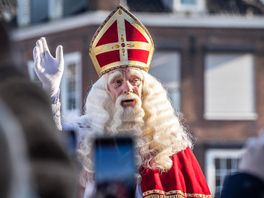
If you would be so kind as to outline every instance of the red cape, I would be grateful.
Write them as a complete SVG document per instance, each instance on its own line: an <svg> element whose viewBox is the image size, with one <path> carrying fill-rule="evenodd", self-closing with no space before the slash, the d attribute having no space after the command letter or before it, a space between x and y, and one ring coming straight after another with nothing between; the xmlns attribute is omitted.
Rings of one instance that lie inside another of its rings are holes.
<svg viewBox="0 0 264 198"><path fill-rule="evenodd" d="M166 172L161 172L158 170L154 170L146 168L142 168L140 172L142 179L141 186L144 198L192 198L196 197L203 198L210 198L212 197L205 178L199 165L191 149L189 147L184 150L177 153L172 156L173 164L172 168Z"/></svg>

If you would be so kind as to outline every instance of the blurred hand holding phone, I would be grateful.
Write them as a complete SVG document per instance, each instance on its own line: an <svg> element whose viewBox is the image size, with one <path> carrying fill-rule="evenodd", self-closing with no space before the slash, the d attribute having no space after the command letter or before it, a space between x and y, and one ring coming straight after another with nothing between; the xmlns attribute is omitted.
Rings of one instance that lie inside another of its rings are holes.
<svg viewBox="0 0 264 198"><path fill-rule="evenodd" d="M135 178L136 171L135 158L134 141L132 137L128 136L124 136L106 137L96 137L93 143L93 155L95 175L95 181L96 189L95 198L134 198L135 196L136 183Z"/></svg>

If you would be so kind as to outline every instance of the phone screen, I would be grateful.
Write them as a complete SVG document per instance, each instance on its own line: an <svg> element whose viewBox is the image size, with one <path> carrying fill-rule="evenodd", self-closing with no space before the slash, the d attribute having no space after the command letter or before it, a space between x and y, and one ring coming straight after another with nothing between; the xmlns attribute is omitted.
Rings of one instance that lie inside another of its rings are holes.
<svg viewBox="0 0 264 198"><path fill-rule="evenodd" d="M127 198L135 196L135 169L136 171L135 164L134 148L133 139L129 137L113 137L109 138L99 138L95 139L94 150L94 157L96 189L96 197L116 197L121 198L125 197Z"/></svg>

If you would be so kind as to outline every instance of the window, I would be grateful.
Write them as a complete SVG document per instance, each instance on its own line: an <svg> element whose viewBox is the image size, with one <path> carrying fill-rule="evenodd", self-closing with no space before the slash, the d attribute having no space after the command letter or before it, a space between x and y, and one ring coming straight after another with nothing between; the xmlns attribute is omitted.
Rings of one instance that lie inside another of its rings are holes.
<svg viewBox="0 0 264 198"><path fill-rule="evenodd" d="M87 10L88 8L88 2L85 0L74 0L76 1L68 0L43 0L45 1L37 0L17 0L17 22L19 26L25 26L30 24L35 24L43 22L47 22L50 20L61 18L63 16L73 15L76 14L81 13Z"/></svg>
<svg viewBox="0 0 264 198"><path fill-rule="evenodd" d="M208 183L210 189L215 198L219 198L220 197L220 193L222 189L224 178L237 170L238 166L239 160L244 151L243 149L209 149L206 153L206 176Z"/></svg>
<svg viewBox="0 0 264 198"><path fill-rule="evenodd" d="M166 89L167 89L169 98L171 99L172 105L176 111L180 111L180 57L179 53L175 52L163 52L159 51L154 55L151 66L150 70L150 74L151 74L157 78L163 85Z"/></svg>
<svg viewBox="0 0 264 198"><path fill-rule="evenodd" d="M81 54L77 52L74 53L67 54L66 53L64 57L65 65L64 72L61 85L61 93L62 111L63 117L66 121L71 119L76 116L80 115L81 97L81 90L82 92L81 83Z"/></svg>
<svg viewBox="0 0 264 198"><path fill-rule="evenodd" d="M86 0L73 0L75 1L69 0L63 0L63 15L66 16L72 15L84 12L85 11L88 9L88 1Z"/></svg>
<svg viewBox="0 0 264 198"><path fill-rule="evenodd" d="M30 0L30 23L35 24L37 23L44 22L48 21L49 18L48 13L48 1Z"/></svg>
<svg viewBox="0 0 264 198"><path fill-rule="evenodd" d="M204 115L205 119L212 120L251 120L256 119L255 98L255 87L254 64L254 58L252 54L246 53L235 53L231 54L221 53L210 53L205 56L204 91L205 97L204 111Z"/></svg>
<svg viewBox="0 0 264 198"><path fill-rule="evenodd" d="M183 5L196 5L197 3L197 1L195 0L180 0L180 3Z"/></svg>
<svg viewBox="0 0 264 198"><path fill-rule="evenodd" d="M17 1L17 22L19 26L25 26L29 24L30 22L30 0L20 0L22 1Z"/></svg>
<svg viewBox="0 0 264 198"><path fill-rule="evenodd" d="M80 13L86 11L88 8L88 1L86 0L73 0L75 1L69 0L49 0L49 15L51 19L61 18L63 16L68 16Z"/></svg>
<svg viewBox="0 0 264 198"><path fill-rule="evenodd" d="M196 12L201 12L205 11L205 1L203 0L172 0L162 0L165 2L163 3L169 4L167 3L172 2L172 6L174 11L179 11Z"/></svg>
<svg viewBox="0 0 264 198"><path fill-rule="evenodd" d="M36 72L35 74L34 63L33 61L28 61L27 66L28 71L28 75L31 81L39 83L37 82L41 83L40 82L38 78Z"/></svg>
<svg viewBox="0 0 264 198"><path fill-rule="evenodd" d="M63 13L63 0L49 0L48 3L48 10L49 18L52 19L56 19L62 17Z"/></svg>
<svg viewBox="0 0 264 198"><path fill-rule="evenodd" d="M19 26L25 26L30 24L31 23L37 23L41 22L48 21L49 17L48 16L48 1L30 0L20 0L22 1L17 1L17 22Z"/></svg>

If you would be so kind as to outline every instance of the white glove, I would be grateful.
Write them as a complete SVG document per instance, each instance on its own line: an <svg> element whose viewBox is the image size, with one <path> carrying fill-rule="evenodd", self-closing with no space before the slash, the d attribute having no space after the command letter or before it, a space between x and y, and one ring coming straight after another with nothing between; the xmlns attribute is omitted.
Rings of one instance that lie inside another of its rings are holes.
<svg viewBox="0 0 264 198"><path fill-rule="evenodd" d="M57 46L56 51L56 58L55 58L51 55L45 38L43 37L36 42L36 45L33 50L34 66L36 73L38 77L42 83L43 88L46 90L51 97L57 94L59 91L60 84L63 73L64 67L63 49L61 45Z"/></svg>
<svg viewBox="0 0 264 198"><path fill-rule="evenodd" d="M242 171L253 175L256 176L264 181L264 133L261 133L258 137L252 138L247 142L246 150L243 156L242 157L239 165L239 169Z"/></svg>

